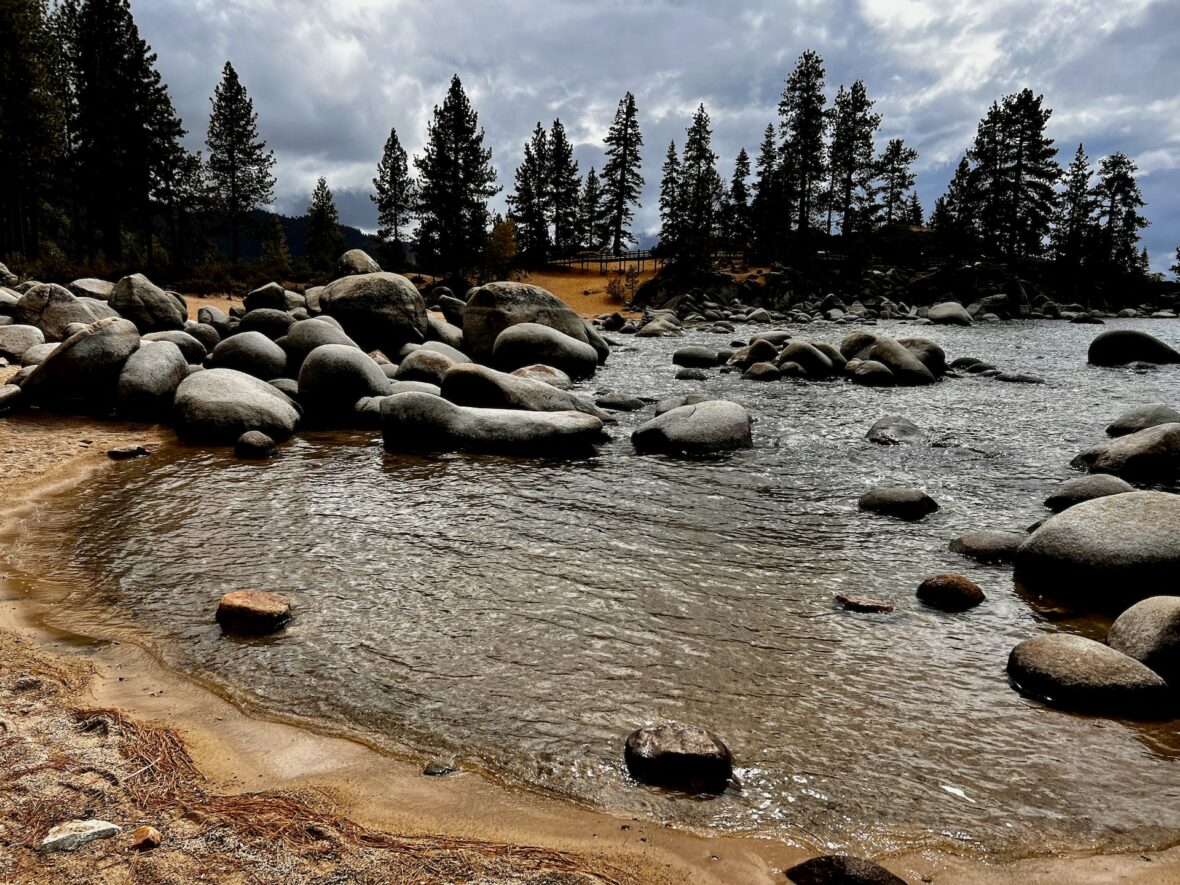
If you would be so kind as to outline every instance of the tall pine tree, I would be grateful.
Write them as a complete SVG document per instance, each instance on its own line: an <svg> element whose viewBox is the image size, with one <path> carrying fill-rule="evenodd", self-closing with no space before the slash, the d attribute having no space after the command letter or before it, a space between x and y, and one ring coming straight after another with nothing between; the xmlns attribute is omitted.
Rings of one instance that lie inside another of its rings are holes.
<svg viewBox="0 0 1180 885"><path fill-rule="evenodd" d="M231 260L236 265L239 261L241 225L250 211L273 201L275 180L271 170L277 162L259 135L253 104L231 63L227 61L223 67L222 78L211 97L212 109L206 139L208 150L207 169L216 209L229 226L231 238Z"/></svg>
<svg viewBox="0 0 1180 885"><path fill-rule="evenodd" d="M698 108L688 129L680 165L681 193L680 199L681 229L679 240L681 258L689 258L699 261L709 261L714 250L718 226L718 213L724 188L722 180L716 168L717 155L712 149L710 119L702 103Z"/></svg>
<svg viewBox="0 0 1180 885"><path fill-rule="evenodd" d="M641 161L640 150L643 140L639 127L636 101L629 91L619 103L614 120L604 140L607 160L604 166L601 178L606 218L609 226L610 248L614 254L620 254L625 244L635 240L629 229L635 207L639 206L639 197L645 182L640 173Z"/></svg>
<svg viewBox="0 0 1180 885"><path fill-rule="evenodd" d="M517 243L526 260L535 264L541 264L548 260L551 243L549 230L551 217L549 193L551 154L549 137L539 121L531 138L524 146L524 157L514 175L514 192L507 197Z"/></svg>
<svg viewBox="0 0 1180 885"><path fill-rule="evenodd" d="M751 173L750 158L743 146L736 157L731 181L725 196L720 228L723 236L730 248L744 250L750 245L751 233L751 212L749 188L747 182Z"/></svg>
<svg viewBox="0 0 1180 885"><path fill-rule="evenodd" d="M825 198L827 209L827 231L832 234L834 215L839 215L841 235L848 236L856 231L858 218L864 219L872 199L871 189L875 171L874 160L874 137L880 125L881 115L872 112L874 102L869 99L863 81L857 80L848 91L840 87L829 114L831 141L829 149L828 188Z"/></svg>
<svg viewBox="0 0 1180 885"><path fill-rule="evenodd" d="M1114 272L1128 273L1138 268L1139 232L1150 223L1138 212L1145 204L1136 176L1137 167L1124 153L1118 152L1102 159L1099 166L1099 180L1094 190L1097 207L1102 262Z"/></svg>
<svg viewBox="0 0 1180 885"><path fill-rule="evenodd" d="M888 225L904 220L908 221L907 208L908 196L916 179L911 167L918 155L916 150L905 145L904 140L895 138L890 140L877 162L876 167L879 184L878 220L881 224Z"/></svg>
<svg viewBox="0 0 1180 885"><path fill-rule="evenodd" d="M1065 188L1059 199L1052 234L1052 244L1055 257L1061 266L1069 272L1075 273L1081 269L1088 250L1092 245L1095 227L1094 218L1096 204L1091 183L1093 171L1083 145L1079 144L1074 158L1065 173Z"/></svg>
<svg viewBox="0 0 1180 885"><path fill-rule="evenodd" d="M554 251L558 257L568 257L578 248L580 180L578 165L573 156L573 150L560 119L555 119L550 129L547 191L552 222Z"/></svg>
<svg viewBox="0 0 1180 885"><path fill-rule="evenodd" d="M579 236L580 244L587 249L599 251L604 247L608 236L604 219L603 197L599 180L595 168L591 167L587 173L581 193L579 207Z"/></svg>
<svg viewBox="0 0 1180 885"><path fill-rule="evenodd" d="M307 259L312 268L321 271L332 270L336 261L345 250L345 243L332 193L328 186L325 178L320 177L313 192L307 212Z"/></svg>
<svg viewBox="0 0 1180 885"><path fill-rule="evenodd" d="M802 54L788 79L779 104L780 128L782 139L782 164L786 194L795 209L795 229L805 236L812 225L820 184L824 179L826 162L824 138L828 120L825 111L824 79L825 73L822 59L815 51L807 50Z"/></svg>
<svg viewBox="0 0 1180 885"><path fill-rule="evenodd" d="M767 124L755 164L755 176L751 206L751 217L752 239L755 251L760 256L767 259L774 258L780 244L781 216L779 209L782 187L782 178L779 168L779 156L773 124Z"/></svg>
<svg viewBox="0 0 1180 885"><path fill-rule="evenodd" d="M441 106L435 106L422 156L414 159L419 175L419 240L423 255L445 271L459 273L476 268L482 258L488 235L488 200L498 192L495 171L491 165L491 150L484 147L484 132L458 78L455 74Z"/></svg>
<svg viewBox="0 0 1180 885"><path fill-rule="evenodd" d="M684 222L681 201L682 191L681 168L675 140L669 144L662 170L659 197L659 208L661 224L659 239L661 250L671 255L677 255L680 250Z"/></svg>
<svg viewBox="0 0 1180 885"><path fill-rule="evenodd" d="M402 235L403 231L407 231L414 217L414 206L417 195L416 183L409 173L407 155L399 140L396 129L391 128L373 182L375 193L369 196L376 205L378 213L378 235L389 258L399 265L406 258Z"/></svg>

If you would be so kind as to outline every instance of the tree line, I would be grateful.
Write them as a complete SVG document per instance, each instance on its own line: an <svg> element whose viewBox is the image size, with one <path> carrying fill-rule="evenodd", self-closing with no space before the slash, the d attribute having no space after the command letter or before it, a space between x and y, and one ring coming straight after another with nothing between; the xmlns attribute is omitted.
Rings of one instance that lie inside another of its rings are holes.
<svg viewBox="0 0 1180 885"><path fill-rule="evenodd" d="M1081 145L1065 170L1046 131L1051 112L1029 88L993 103L927 221L914 187L917 152L898 137L879 143L882 121L863 81L839 86L829 103L823 58L808 49L786 79L775 122L768 123L753 161L743 146L727 183L718 172L709 114L702 103L686 128L682 149L672 142L664 155L659 190L659 252L687 263L730 249L764 261L805 262L824 250L864 251L878 232L905 228L928 233L930 259L992 258L1013 264L1047 260L1071 279L1148 272L1139 234L1147 224L1134 164L1121 152L1102 158L1095 169ZM80 262L139 262L178 269L217 257L209 233L221 233L235 266L248 217L274 201L274 155L260 134L253 102L229 61L214 92L202 153L184 148L185 130L156 67L156 56L139 34L127 0L0 0L0 196L0 258L64 255ZM500 186L477 114L456 75L430 119L421 155L409 157L393 127L372 180L384 260L401 267L412 258L423 268L461 274L519 263L534 265L588 251L620 253L637 240L631 228L643 188L643 138L634 94L622 97L604 142L605 163L582 174L563 122L536 123L513 176L503 219L488 208ZM327 270L344 246L328 181L320 179L308 202L307 262ZM264 262L289 269L292 260L277 216L262 235Z"/></svg>

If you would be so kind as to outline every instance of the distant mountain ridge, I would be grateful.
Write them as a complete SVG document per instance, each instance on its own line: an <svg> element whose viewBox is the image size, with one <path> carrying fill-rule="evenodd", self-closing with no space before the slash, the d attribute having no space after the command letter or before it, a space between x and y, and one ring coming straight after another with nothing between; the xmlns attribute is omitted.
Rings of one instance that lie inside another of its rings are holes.
<svg viewBox="0 0 1180 885"><path fill-rule="evenodd" d="M254 210L249 213L241 231L240 254L243 260L256 260L261 258L263 243L269 231L274 217L278 217L284 229L289 253L294 258L307 257L307 216L293 217L261 210ZM342 224L341 228L347 247L362 249L371 254L376 254L381 242L374 236L352 226ZM229 254L231 247L229 231L213 235L212 240L223 254Z"/></svg>

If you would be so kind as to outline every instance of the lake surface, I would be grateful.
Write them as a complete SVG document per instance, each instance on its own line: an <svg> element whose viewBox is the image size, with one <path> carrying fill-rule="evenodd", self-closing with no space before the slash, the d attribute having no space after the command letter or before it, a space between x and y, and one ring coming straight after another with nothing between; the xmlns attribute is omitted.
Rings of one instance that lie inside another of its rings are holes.
<svg viewBox="0 0 1180 885"><path fill-rule="evenodd" d="M1045 708L1011 690L1003 668L1014 644L1041 631L1070 630L1102 639L1108 621L1040 615L1013 590L1010 568L981 566L947 551L948 540L972 528L1023 529L1047 514L1041 503L1057 483L1074 475L1067 462L1125 408L1146 401L1180 402L1180 366L1147 373L1087 367L1084 353L1100 327L1027 321L954 330L880 323L879 332L929 335L954 356L972 356L1049 379L1045 385L1014 385L968 376L925 388L878 390L838 382L758 384L715 373L708 382L675 382L671 352L692 342L727 347L729 337L696 332L677 339L630 341L584 389L657 397L699 390L745 403L755 417L755 449L704 462L635 455L627 436L653 409L624 416L596 457L579 461L383 454L378 433L312 435L294 440L270 464L241 463L221 451L183 449L116 466L32 518L16 551L18 567L48 577L55 605L71 622L120 636L135 631L165 662L217 684L232 697L277 714L304 717L433 758L455 754L462 766L597 805L689 826L758 832L862 851L955 843L1013 854L1067 847L1149 848L1180 838L1180 729L1176 723L1133 723L1077 716ZM622 766L622 741L635 726L665 718L706 725L718 733L735 753L742 786L706 801L633 785ZM290 595L298 613L288 631L267 642L225 640L211 618L220 594L243 587ZM918 524L858 513L855 500L868 488L894 483L919 485L943 508ZM913 595L922 578L945 570L967 574L984 588L988 602L958 616L925 609ZM933 433L939 447L880 447L863 439L875 419L902 414ZM893 600L893 615L846 614L832 600L841 591ZM1180 344L1180 322L1124 321L1108 324L1141 328ZM854 328L817 323L796 334L835 343Z"/></svg>

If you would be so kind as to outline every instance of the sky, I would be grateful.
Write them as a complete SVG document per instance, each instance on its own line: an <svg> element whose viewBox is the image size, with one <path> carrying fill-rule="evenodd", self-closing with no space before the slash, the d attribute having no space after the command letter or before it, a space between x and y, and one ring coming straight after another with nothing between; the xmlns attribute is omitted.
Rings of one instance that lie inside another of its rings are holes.
<svg viewBox="0 0 1180 885"><path fill-rule="evenodd" d="M1137 162L1151 226L1144 235L1154 270L1167 272L1180 239L1180 7L1176 0L725 0L483 0L132 0L133 12L188 131L188 146L202 149L212 95L225 60L231 60L255 104L261 134L277 156L276 209L302 215L317 177L326 176L344 222L372 231L377 225L370 184L391 126L410 155L421 152L429 116L457 72L484 128L501 186L507 191L533 125L562 119L582 170L603 165L602 140L623 94L635 93L644 140L643 173L647 183L633 229L648 241L657 233L659 172L669 140L681 145L693 112L702 101L710 113L721 174L728 180L739 148L755 156L765 125L777 121L777 105L785 80L802 51L814 48L825 60L829 98L839 86L862 78L884 119L878 143L900 136L919 151L917 189L927 213L944 189L990 102L1029 86L1054 110L1048 126L1065 167L1081 141L1093 161L1120 150ZM492 205L503 210L503 192Z"/></svg>

